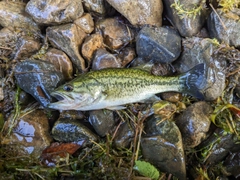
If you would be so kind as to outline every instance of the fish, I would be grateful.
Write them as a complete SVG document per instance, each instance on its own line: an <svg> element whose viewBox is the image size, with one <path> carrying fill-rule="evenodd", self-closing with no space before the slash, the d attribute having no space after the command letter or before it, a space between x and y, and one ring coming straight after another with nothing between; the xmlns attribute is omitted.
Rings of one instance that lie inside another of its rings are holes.
<svg viewBox="0 0 240 180"><path fill-rule="evenodd" d="M198 99L204 99L204 96L201 91L200 86L203 82L205 78L204 71L204 64L198 64L190 70L182 74L175 76L157 76L152 74L147 71L135 68L116 68L104 69L96 71L92 71L78 76L74 79L56 88L50 95L54 97L59 101L48 104L48 108L59 110L75 110L86 111L104 109L109 109L114 110L125 109L124 105L132 103L141 102L148 99L156 97L156 94L164 92L178 92L190 95Z"/></svg>

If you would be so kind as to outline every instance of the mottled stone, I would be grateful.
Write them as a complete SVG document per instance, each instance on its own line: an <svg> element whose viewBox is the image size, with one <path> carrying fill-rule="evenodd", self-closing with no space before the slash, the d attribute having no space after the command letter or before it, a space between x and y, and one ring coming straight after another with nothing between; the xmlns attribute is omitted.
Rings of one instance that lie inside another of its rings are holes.
<svg viewBox="0 0 240 180"><path fill-rule="evenodd" d="M158 28L154 27L147 27L147 26L142 28L138 35L136 39L136 47L137 55L142 58L146 60L146 61L153 60L153 62L166 63L170 63L177 59L179 56L181 52L181 38L175 30L171 28L163 27Z"/></svg>
<svg viewBox="0 0 240 180"><path fill-rule="evenodd" d="M131 0L133 1L125 0L120 0L122 1L114 0L107 0L107 2L111 5L119 12L129 20L132 25L143 25L148 24L156 26L161 26L162 24L162 14L163 8L162 1L160 0Z"/></svg>
<svg viewBox="0 0 240 180"><path fill-rule="evenodd" d="M98 15L102 15L102 16L106 14L105 0L83 0L82 2L87 12L93 12L93 13Z"/></svg>
<svg viewBox="0 0 240 180"><path fill-rule="evenodd" d="M70 57L72 62L80 72L86 71L85 70L85 61L82 57L79 52L79 47L82 43L84 39L86 36L86 34L81 28L74 24L67 24L63 25L56 26L50 27L48 27L46 31L47 36L51 44L55 47L63 51Z"/></svg>
<svg viewBox="0 0 240 180"><path fill-rule="evenodd" d="M134 134L135 134L133 126L132 128L129 122L123 122L120 126L118 130L117 131L116 135L114 139L114 145L118 148L128 148L133 140L134 138Z"/></svg>
<svg viewBox="0 0 240 180"><path fill-rule="evenodd" d="M49 146L52 140L52 139L49 132L49 128L47 115L45 114L43 110L30 110L23 112L21 112L18 118L14 120L15 122L14 127L12 127L12 131L9 136L4 137L1 141L1 144L6 144L9 148L14 148L14 149L19 155L20 156L27 156L31 155L36 158L40 156L42 152L42 150ZM15 114L11 114L11 115L7 121L9 124L13 119Z"/></svg>
<svg viewBox="0 0 240 180"><path fill-rule="evenodd" d="M25 11L25 8L26 4L24 3L9 1L0 1L0 25L3 27L17 27L22 28L26 30L26 29L30 31L39 31L39 27L38 26Z"/></svg>
<svg viewBox="0 0 240 180"><path fill-rule="evenodd" d="M50 92L52 91L63 82L63 77L62 73L55 68L54 65L49 62L40 60L27 60L20 62L16 65L14 74L17 82L17 85L22 89L33 96L42 106L47 107L51 100Z"/></svg>
<svg viewBox="0 0 240 180"><path fill-rule="evenodd" d="M96 26L101 32L103 36L104 40L104 42L110 49L114 50L119 49L124 46L126 45L134 39L134 32L131 28L126 25L122 23L116 18L106 18L106 19L99 21Z"/></svg>
<svg viewBox="0 0 240 180"><path fill-rule="evenodd" d="M183 39L182 41L183 47L183 51L180 57L177 61L174 62L174 66L178 72L185 72L192 68L198 64L203 63L205 64L205 79L202 84L199 84L199 87L203 93L205 97L205 100L214 100L218 97L221 96L223 91L225 87L225 74L226 60L223 55L214 53L218 48L213 42L212 40L207 38L203 39L201 38L194 37L192 38Z"/></svg>
<svg viewBox="0 0 240 180"><path fill-rule="evenodd" d="M71 80L73 76L73 70L72 63L68 56L62 51L58 50L59 49L50 48L42 59L44 58L45 59L48 61L50 61L55 67L57 69L63 74L65 80Z"/></svg>
<svg viewBox="0 0 240 180"><path fill-rule="evenodd" d="M93 70L98 70L106 68L117 68L121 67L121 61L115 56L104 49L98 49L98 51L97 49L93 58L92 67Z"/></svg>
<svg viewBox="0 0 240 180"><path fill-rule="evenodd" d="M107 110L93 110L95 111L90 111L89 117L89 121L99 136L103 137L110 132L113 128L116 122L115 123L113 111Z"/></svg>
<svg viewBox="0 0 240 180"><path fill-rule="evenodd" d="M124 67L128 65L136 56L135 49L131 47L127 47L125 48L124 48L119 52L118 57L119 59L120 57L121 61L122 67Z"/></svg>
<svg viewBox="0 0 240 180"><path fill-rule="evenodd" d="M193 148L200 144L206 137L208 131L210 127L211 122L209 118L210 115L213 111L212 107L207 103L203 101L199 102L197 102L191 105L177 118L176 123L180 130L182 135L184 147L187 148Z"/></svg>
<svg viewBox="0 0 240 180"><path fill-rule="evenodd" d="M83 45L82 43L82 47L81 51L84 58L90 63L93 57L94 52L98 49L104 47L103 38L100 33L97 33L93 34L89 36L85 39Z"/></svg>
<svg viewBox="0 0 240 180"><path fill-rule="evenodd" d="M16 44L16 46L13 52L11 53L14 55L14 59L16 60L20 60L23 59L28 58L39 50L41 46L40 42L32 37L28 36L24 36L19 38Z"/></svg>
<svg viewBox="0 0 240 180"><path fill-rule="evenodd" d="M179 1L171 0L163 0L163 2L166 14L167 19L171 22L172 25L176 27L181 35L182 36L186 37L190 37L198 33L204 24L205 21L207 17L207 10L205 7L205 3L201 0L193 0L195 1L189 0L183 0ZM179 15L178 12L179 10L173 6L172 5L176 2L181 3L178 5L183 5L180 7L186 11L191 11L192 9L200 6L203 7L198 14L196 14L195 18L192 14L192 16L182 15L184 14Z"/></svg>
<svg viewBox="0 0 240 180"><path fill-rule="evenodd" d="M222 10L217 10L217 14L213 11L210 15L207 22L208 28L210 35L210 37L215 38L216 38L220 41L230 45L231 46L235 46L236 48L240 48L240 30L239 32L240 26L240 21L227 16L227 13L220 11ZM239 19L239 15L236 14L238 17ZM224 23L224 27L223 25Z"/></svg>
<svg viewBox="0 0 240 180"><path fill-rule="evenodd" d="M144 159L152 164L156 167L160 169L160 171L167 172L174 175L181 180L186 180L186 172L184 152L181 134L178 128L174 122L165 120L159 124L157 123L162 120L159 118L155 118L153 115L146 123L144 130L146 133L141 140L141 146L142 152Z"/></svg>
<svg viewBox="0 0 240 180"><path fill-rule="evenodd" d="M78 26L83 30L84 30L85 33L90 34L94 29L94 22L92 17L91 14L87 13L85 14L79 18L74 21L74 23Z"/></svg>
<svg viewBox="0 0 240 180"><path fill-rule="evenodd" d="M83 12L84 12L82 4L82 2L78 0L30 0L27 4L26 9L25 9L27 13L31 15L36 22L41 24L52 25L67 23L72 22L76 19L82 16Z"/></svg>
<svg viewBox="0 0 240 180"><path fill-rule="evenodd" d="M90 141L97 141L97 136L88 128L84 125L78 120L75 120L67 118L61 118L57 120L52 129L52 135L55 140L62 142L73 142L81 144L86 144L93 143Z"/></svg>
<svg viewBox="0 0 240 180"><path fill-rule="evenodd" d="M225 161L223 165L226 168L223 168L227 171L228 175L232 175L233 176L237 179L240 177L240 173L239 168L240 170L240 163L239 165L240 159L240 153L239 151L236 153L232 153L229 155L228 156Z"/></svg>

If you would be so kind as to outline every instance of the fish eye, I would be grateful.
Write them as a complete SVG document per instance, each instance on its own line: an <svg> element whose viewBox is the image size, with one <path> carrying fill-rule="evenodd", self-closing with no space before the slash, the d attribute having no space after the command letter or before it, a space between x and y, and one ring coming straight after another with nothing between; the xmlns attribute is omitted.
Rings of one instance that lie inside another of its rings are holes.
<svg viewBox="0 0 240 180"><path fill-rule="evenodd" d="M66 92L71 92L73 90L73 86L69 84L67 84L63 86L63 90L68 91Z"/></svg>

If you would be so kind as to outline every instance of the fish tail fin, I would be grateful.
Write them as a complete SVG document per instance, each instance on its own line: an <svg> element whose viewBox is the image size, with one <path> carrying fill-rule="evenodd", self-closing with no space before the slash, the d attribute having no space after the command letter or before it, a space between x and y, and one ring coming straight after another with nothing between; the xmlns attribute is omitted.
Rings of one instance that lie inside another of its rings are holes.
<svg viewBox="0 0 240 180"><path fill-rule="evenodd" d="M182 92L190 95L197 98L198 99L202 100L204 99L204 95L200 92L200 88L205 79L204 66L204 64L202 63L197 65L187 72L181 75L180 74L179 80L180 78L180 83L183 84L181 91Z"/></svg>

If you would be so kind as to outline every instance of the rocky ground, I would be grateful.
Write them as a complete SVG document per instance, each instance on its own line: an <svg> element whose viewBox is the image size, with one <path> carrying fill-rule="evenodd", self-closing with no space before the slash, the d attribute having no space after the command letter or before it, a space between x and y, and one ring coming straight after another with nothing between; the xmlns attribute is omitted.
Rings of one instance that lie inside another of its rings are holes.
<svg viewBox="0 0 240 180"><path fill-rule="evenodd" d="M0 5L0 128L0 179L70 179L198 179L219 179L224 180L240 178L240 147L239 142L240 134L240 70L240 0L194 0L140 0L136 1L124 0L120 1L114 0L64 0L25 0L21 1L1 0ZM75 78L80 74L107 68L140 68L159 76L176 75L187 71L200 63L204 64L204 81L197 85L205 97L202 101L182 93L170 92L158 94L160 101L129 104L126 109L114 111L110 110L76 111L60 111L49 109L48 104L56 100L49 94L58 86Z"/></svg>

